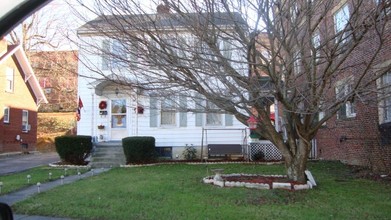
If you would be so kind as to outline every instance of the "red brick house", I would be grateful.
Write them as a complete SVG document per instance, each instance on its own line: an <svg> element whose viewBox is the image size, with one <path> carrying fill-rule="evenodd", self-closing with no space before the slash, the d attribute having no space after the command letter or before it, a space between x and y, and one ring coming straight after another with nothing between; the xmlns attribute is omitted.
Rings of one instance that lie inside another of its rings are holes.
<svg viewBox="0 0 391 220"><path fill-rule="evenodd" d="M334 117L327 121L317 134L318 158L324 159L339 160L348 164L368 166L375 170L380 170L391 169L391 70L371 84L367 95L356 98L353 102L347 102ZM374 35L372 38L368 38L362 48L347 60L346 65L356 68L361 68L357 64L364 61L369 62L370 53L375 50L374 45L378 45L377 39ZM388 37L384 40L380 54L374 62L374 69L386 68L391 66L391 28L389 23L385 30ZM346 17L353 16L350 12L352 1L340 1L330 13L330 17L335 21L338 16ZM352 69L336 80L334 87L336 92L330 95L337 97L339 92L347 92L350 88L344 85L349 77L359 77L354 75L357 71ZM363 5L363 7L380 7L381 1L373 1L373 3L368 2L368 5ZM384 10L384 19L390 19L391 14L389 10Z"/></svg>
<svg viewBox="0 0 391 220"><path fill-rule="evenodd" d="M39 83L45 94L49 103L47 104L42 104L39 108L39 112L73 112L77 106L77 76L78 56L78 52L70 50L71 51L50 51L28 52L29 59Z"/></svg>
<svg viewBox="0 0 391 220"><path fill-rule="evenodd" d="M0 107L3 109L0 112L0 153L24 151L31 151L35 150L37 135L37 112L38 108L41 103L47 103L47 100L42 90L31 66L21 45L9 45L3 38L0 42L0 77L4 79L0 85Z"/></svg>

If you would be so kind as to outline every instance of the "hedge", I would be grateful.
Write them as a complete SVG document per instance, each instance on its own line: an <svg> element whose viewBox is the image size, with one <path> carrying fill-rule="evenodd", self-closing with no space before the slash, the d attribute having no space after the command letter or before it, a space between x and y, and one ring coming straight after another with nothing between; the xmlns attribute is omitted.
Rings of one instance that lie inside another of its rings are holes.
<svg viewBox="0 0 391 220"><path fill-rule="evenodd" d="M127 137L122 139L122 144L127 164L132 163L148 163L155 162L157 159L157 153L155 149L155 139L154 137L144 136L140 136L136 137Z"/></svg>
<svg viewBox="0 0 391 220"><path fill-rule="evenodd" d="M55 144L56 150L60 157L62 161L76 165L85 165L86 163L85 159L86 160L90 155L93 147L92 142L92 138L93 137L89 136L77 135L79 136L60 136L55 138Z"/></svg>

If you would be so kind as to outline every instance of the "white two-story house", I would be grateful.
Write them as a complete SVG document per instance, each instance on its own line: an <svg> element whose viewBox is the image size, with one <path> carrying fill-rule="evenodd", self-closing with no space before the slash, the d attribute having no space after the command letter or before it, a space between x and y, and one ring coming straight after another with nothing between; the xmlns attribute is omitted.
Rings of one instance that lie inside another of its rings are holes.
<svg viewBox="0 0 391 220"><path fill-rule="evenodd" d="M87 23L79 28L77 33L80 40L78 74L78 87L80 119L77 124L77 134L82 135L92 135L97 142L118 141L125 137L136 136L153 136L156 140L156 146L164 156L181 157L184 146L194 146L199 151L209 144L246 144L249 132L246 125L239 122L233 115L219 109L210 101L192 91L179 86L173 86L167 91L163 91L164 78L158 87L156 79L157 72L170 69L170 64L164 58L159 55L159 50L164 49L158 42L165 42L175 48L177 54L190 55L186 48L195 47L200 44L195 36L175 14L165 13L159 13L148 15L132 15L132 24L121 33L115 28L111 28L110 20L119 20L114 17L106 18L99 17ZM238 60L246 58L239 44L230 40L226 42L223 36L217 42L224 56ZM221 37L230 32L234 32L235 25L232 19L241 19L240 14L229 14L219 13L212 15L220 28L224 29ZM208 68L207 64L203 65L203 57L192 56L192 61L187 60L186 65L194 65L202 72ZM144 26L154 24L150 32L136 28L134 21L144 22ZM243 65L238 64L232 65L245 75L249 73L244 60ZM165 31L160 35L153 35L153 31ZM196 19L203 14L188 14ZM153 36L161 38L153 41ZM155 76L148 79L149 74ZM150 41L143 41L149 37ZM205 57L210 55L205 52Z"/></svg>

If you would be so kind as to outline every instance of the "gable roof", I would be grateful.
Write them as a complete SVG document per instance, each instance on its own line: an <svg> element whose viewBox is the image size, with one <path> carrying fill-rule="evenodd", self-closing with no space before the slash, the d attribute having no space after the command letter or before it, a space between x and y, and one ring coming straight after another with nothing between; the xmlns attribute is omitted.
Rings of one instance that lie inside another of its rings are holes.
<svg viewBox="0 0 391 220"><path fill-rule="evenodd" d="M178 28L197 25L202 26L208 25L210 23L219 26L233 26L238 24L245 27L247 23L238 12L227 13L229 12L217 12L215 13L184 13L180 14L174 13L142 14L134 15L112 15L100 16L88 22L77 29L77 34L93 33L97 30L103 30L107 31L109 27L114 25L129 30L139 30L146 27L150 27L156 29L167 29Z"/></svg>
<svg viewBox="0 0 391 220"><path fill-rule="evenodd" d="M42 103L48 103L47 99L45 95L40 86L39 82L36 77L33 70L21 45L9 45L7 48L6 52L0 57L0 65L5 61L12 56L16 56L15 57L20 66L23 73L25 82L29 85L36 99L35 101L38 106Z"/></svg>

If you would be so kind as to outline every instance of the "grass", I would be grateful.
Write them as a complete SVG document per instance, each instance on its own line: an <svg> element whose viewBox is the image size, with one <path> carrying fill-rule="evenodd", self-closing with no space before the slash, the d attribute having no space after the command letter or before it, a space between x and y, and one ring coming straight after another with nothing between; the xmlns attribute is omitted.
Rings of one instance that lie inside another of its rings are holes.
<svg viewBox="0 0 391 220"><path fill-rule="evenodd" d="M222 188L201 183L202 178L210 174L210 168L224 168L226 173L236 173L240 172L264 174L284 174L284 168L281 164L272 166L237 164L215 165L163 165L147 167L129 168L117 168L105 173L45 192L14 205L13 209L18 213L23 214L54 216L82 219L389 219L391 215L391 189L389 184L366 180L353 178L348 167L339 163L322 161L309 163L309 169L313 174L318 184L317 189L293 192L284 190L261 190L242 188Z"/></svg>
<svg viewBox="0 0 391 220"><path fill-rule="evenodd" d="M73 175L77 175L78 169L67 169L66 174L64 168L57 168L46 166L39 167L24 171L19 173L4 175L0 176L0 180L3 184L0 195L1 195L16 191L21 189L32 185L36 185L38 182L42 183L55 180L60 179L61 175L66 176ZM88 170L85 168L80 168L79 172L83 173ZM27 175L31 176L30 182L28 182ZM50 180L49 178L49 173L52 173Z"/></svg>

